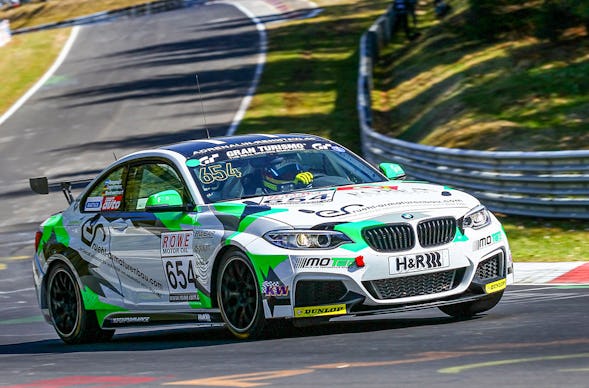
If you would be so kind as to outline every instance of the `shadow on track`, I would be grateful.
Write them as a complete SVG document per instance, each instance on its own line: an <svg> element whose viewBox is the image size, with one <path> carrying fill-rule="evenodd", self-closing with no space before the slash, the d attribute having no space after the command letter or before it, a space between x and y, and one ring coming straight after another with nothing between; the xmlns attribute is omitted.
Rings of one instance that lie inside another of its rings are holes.
<svg viewBox="0 0 589 388"><path fill-rule="evenodd" d="M250 340L237 340L227 330L220 328L180 328L116 334L111 341L103 343L76 345L67 345L59 340L43 340L16 344L0 345L0 354L31 354L95 352L142 351L162 350L184 348L197 348L249 342L265 342L286 339L380 331L401 329L411 327L432 326L449 324L459 321L459 319L448 317L438 317L434 318L404 319L387 319L379 320L338 322L301 328L288 327L275 334L262 339Z"/></svg>

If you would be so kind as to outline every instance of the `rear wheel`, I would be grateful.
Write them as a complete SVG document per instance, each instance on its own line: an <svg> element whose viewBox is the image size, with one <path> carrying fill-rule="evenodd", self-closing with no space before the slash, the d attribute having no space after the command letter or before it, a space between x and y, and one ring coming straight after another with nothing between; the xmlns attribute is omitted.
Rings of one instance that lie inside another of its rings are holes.
<svg viewBox="0 0 589 388"><path fill-rule="evenodd" d="M260 336L266 324L262 304L261 293L252 264L244 253L234 250L227 253L221 260L217 277L217 301L223 318L232 334L241 339Z"/></svg>
<svg viewBox="0 0 589 388"><path fill-rule="evenodd" d="M85 310L82 299L80 289L74 275L67 265L63 263L58 263L51 269L47 283L47 304L50 316L54 327L57 333L64 342L70 344L75 344L108 340L113 336L115 330L102 330L99 326L97 321L95 312L91 310Z"/></svg>
<svg viewBox="0 0 589 388"><path fill-rule="evenodd" d="M484 297L476 301L443 306L438 307L441 311L453 317L468 318L480 313L487 311L496 306L503 296L503 290Z"/></svg>

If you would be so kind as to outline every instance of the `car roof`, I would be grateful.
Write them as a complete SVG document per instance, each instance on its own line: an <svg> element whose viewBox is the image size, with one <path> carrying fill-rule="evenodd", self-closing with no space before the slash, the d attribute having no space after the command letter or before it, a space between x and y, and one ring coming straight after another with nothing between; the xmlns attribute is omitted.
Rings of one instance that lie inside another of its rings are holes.
<svg viewBox="0 0 589 388"><path fill-rule="evenodd" d="M318 136L298 133L291 134L254 134L233 136L217 137L206 139L193 140L177 143L162 147L159 149L173 151L182 155L186 158L189 158L196 154L203 153L210 149L212 152L217 146L226 149L241 147L263 141L269 144L276 142L277 143L288 141L303 140L313 140L328 141Z"/></svg>

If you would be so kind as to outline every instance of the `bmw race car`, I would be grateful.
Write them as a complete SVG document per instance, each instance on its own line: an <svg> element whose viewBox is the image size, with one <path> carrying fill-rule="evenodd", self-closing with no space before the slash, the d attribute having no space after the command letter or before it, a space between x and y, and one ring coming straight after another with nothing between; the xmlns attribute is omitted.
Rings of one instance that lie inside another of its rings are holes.
<svg viewBox="0 0 589 388"><path fill-rule="evenodd" d="M288 135L252 135L196 140L130 154L112 164L91 181L51 184L44 178L31 179L32 189L45 195L55 187L61 187L71 203L67 209L45 220L36 236L33 269L38 301L45 317L65 343L79 343L109 339L117 328L163 324L224 325L238 338L258 336L280 323L312 324L346 315L359 316L435 307L450 315L467 317L489 310L499 302L507 284L513 283L513 266L507 238L498 220L474 197L449 187L405 180L401 166L383 162L377 169L337 143L317 136L292 134ZM71 194L70 185L88 184L76 199Z"/></svg>

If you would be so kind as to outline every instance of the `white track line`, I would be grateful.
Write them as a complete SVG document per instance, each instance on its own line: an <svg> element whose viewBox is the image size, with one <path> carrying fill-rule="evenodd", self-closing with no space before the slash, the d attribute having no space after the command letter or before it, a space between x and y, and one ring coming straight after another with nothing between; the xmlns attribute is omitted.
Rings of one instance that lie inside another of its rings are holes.
<svg viewBox="0 0 589 388"><path fill-rule="evenodd" d="M239 3L230 1L217 1L213 3L219 3L231 5L237 8L251 19L256 25L260 38L260 49L258 53L258 59L254 78L249 88L245 97L243 98L239 108L235 115L231 124L226 134L228 136L234 135L250 104L260 80L266 60L267 44L267 33L264 25L251 11Z"/></svg>
<svg viewBox="0 0 589 388"><path fill-rule="evenodd" d="M40 89L43 85L55 72L63 62L71 49L80 29L80 26L74 26L67 41L56 60L50 68L35 85L28 90L14 105L9 108L7 112L0 116L0 126L21 107L30 97Z"/></svg>

